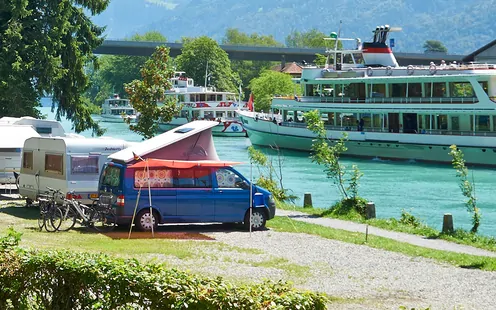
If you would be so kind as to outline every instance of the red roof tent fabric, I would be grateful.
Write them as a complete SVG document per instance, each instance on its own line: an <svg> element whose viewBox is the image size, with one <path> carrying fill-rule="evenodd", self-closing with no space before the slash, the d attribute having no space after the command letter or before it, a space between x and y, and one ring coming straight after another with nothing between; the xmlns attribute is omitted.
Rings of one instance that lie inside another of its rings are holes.
<svg viewBox="0 0 496 310"><path fill-rule="evenodd" d="M131 168L147 168L147 164L149 168L168 168L189 169L195 167L227 167L235 165L242 164L240 162L220 161L211 160L197 161L189 161L173 160L151 159L146 159L148 160L138 162L128 167Z"/></svg>

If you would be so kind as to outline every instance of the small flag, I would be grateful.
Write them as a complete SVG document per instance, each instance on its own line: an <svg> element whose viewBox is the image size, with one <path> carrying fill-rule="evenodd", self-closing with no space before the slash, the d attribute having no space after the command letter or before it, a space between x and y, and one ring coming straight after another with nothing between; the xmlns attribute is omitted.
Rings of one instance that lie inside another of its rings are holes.
<svg viewBox="0 0 496 310"><path fill-rule="evenodd" d="M133 152L132 152L134 160L139 160L144 161L144 159L140 156L136 154Z"/></svg>

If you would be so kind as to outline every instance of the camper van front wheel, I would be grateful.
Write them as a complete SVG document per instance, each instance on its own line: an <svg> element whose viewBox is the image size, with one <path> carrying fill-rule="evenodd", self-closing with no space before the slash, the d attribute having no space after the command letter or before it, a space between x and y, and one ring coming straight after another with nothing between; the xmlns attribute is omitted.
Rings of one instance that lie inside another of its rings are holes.
<svg viewBox="0 0 496 310"><path fill-rule="evenodd" d="M136 218L135 223L140 231L151 231L152 227L152 222L153 224L153 229L156 230L158 223L158 218L157 214L153 211L153 217L150 216L149 208L145 208L145 209L139 212Z"/></svg>
<svg viewBox="0 0 496 310"><path fill-rule="evenodd" d="M257 208L254 208L252 211L251 222L252 230L261 230L265 228L267 217L265 212L264 211ZM249 230L250 226L250 219L249 215L250 215L249 209L245 215L245 219L244 223L245 227Z"/></svg>

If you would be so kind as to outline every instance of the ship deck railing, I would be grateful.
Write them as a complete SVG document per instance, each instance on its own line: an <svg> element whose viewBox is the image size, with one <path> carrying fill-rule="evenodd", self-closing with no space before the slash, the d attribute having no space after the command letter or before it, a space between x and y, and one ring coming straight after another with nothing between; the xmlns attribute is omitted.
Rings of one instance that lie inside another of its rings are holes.
<svg viewBox="0 0 496 310"><path fill-rule="evenodd" d="M462 131L442 129L426 129L428 130L413 131L408 133L400 131L395 133L416 134L439 135L473 136L481 136L496 137L496 132L482 131ZM326 130L348 132L359 131L356 126L346 125L341 126L325 125L324 126ZM284 122L280 123L281 126L302 128L306 128L308 124L301 122ZM388 128L364 127L363 132L375 132L390 133L390 130Z"/></svg>
<svg viewBox="0 0 496 310"><path fill-rule="evenodd" d="M311 96L306 96L300 97L296 100L285 97L277 97L277 99L290 100L297 102L310 103L335 103L370 104L368 103L375 104L473 104L479 101L477 97L410 97L406 98L402 97L381 97L360 99L348 97L333 97ZM496 97L490 97L491 100L496 102Z"/></svg>

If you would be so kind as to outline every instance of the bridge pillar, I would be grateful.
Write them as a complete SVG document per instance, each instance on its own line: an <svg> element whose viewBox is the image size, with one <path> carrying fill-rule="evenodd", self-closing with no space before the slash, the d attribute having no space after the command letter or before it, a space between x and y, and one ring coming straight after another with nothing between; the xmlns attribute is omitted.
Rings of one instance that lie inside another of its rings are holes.
<svg viewBox="0 0 496 310"><path fill-rule="evenodd" d="M281 72L282 70L285 66L286 64L285 55L281 55Z"/></svg>

